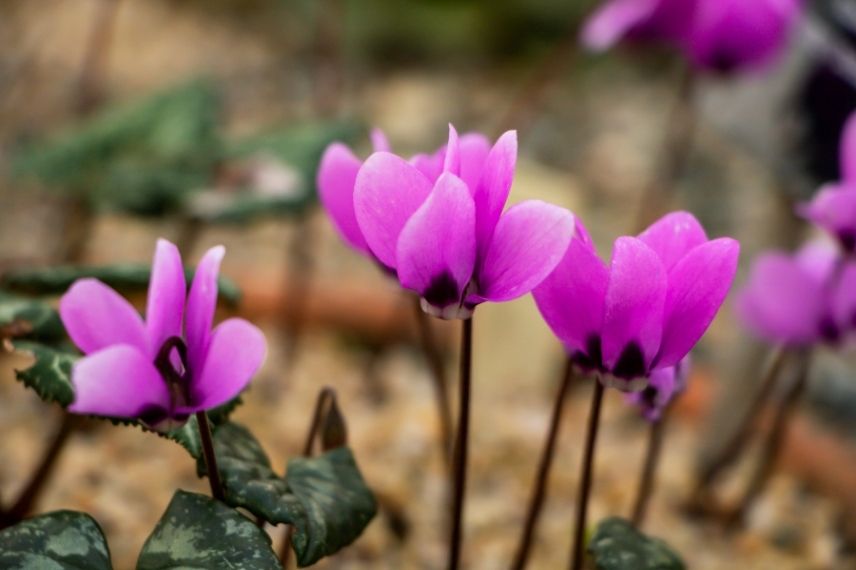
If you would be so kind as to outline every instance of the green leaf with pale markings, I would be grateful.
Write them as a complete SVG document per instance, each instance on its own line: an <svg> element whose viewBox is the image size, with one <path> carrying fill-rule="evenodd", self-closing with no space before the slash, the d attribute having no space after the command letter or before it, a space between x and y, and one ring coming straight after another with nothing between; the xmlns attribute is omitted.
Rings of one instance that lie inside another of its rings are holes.
<svg viewBox="0 0 856 570"><path fill-rule="evenodd" d="M33 365L23 370L15 370L16 378L37 393L41 399L47 402L55 402L65 408L74 401L74 389L70 379L73 365L80 356L59 349L28 341L15 341L11 344L16 352L32 355L35 360Z"/></svg>
<svg viewBox="0 0 856 570"><path fill-rule="evenodd" d="M685 566L681 559L664 541L649 537L636 530L629 521L616 517L612 517L601 521L588 545L588 551L593 556L597 570L683 570Z"/></svg>
<svg viewBox="0 0 856 570"><path fill-rule="evenodd" d="M214 434L215 449L228 503L236 507L242 507L272 524L293 524L295 528L292 544L300 566L310 565L348 545L358 538L376 513L376 503L373 495L361 476L350 449L341 447L312 458L296 458L289 461L285 478L275 473L268 458L258 442L246 428L234 423L228 423L219 427ZM204 475L204 461L198 460L199 473Z"/></svg>
<svg viewBox="0 0 856 570"><path fill-rule="evenodd" d="M272 550L270 537L252 522L231 507L205 496L179 490L173 497L166 511L145 543L137 563L137 570L207 570L222 569L245 570L279 570L281 566Z"/></svg>
<svg viewBox="0 0 856 570"><path fill-rule="evenodd" d="M65 337L65 331L57 312L53 307L41 301L26 298L0 291L0 328L3 332L0 336L9 338L30 339L48 342L55 342Z"/></svg>
<svg viewBox="0 0 856 570"><path fill-rule="evenodd" d="M58 295L63 293L79 278L95 278L122 292L130 293L147 291L151 272L151 266L142 264L117 264L107 266L57 266L46 268L12 270L5 273L0 281L0 286L13 291L41 295ZM240 290L234 282L221 276L218 282L219 296L229 304L238 304L241 295ZM185 270L188 285L192 281L194 270L189 268Z"/></svg>
<svg viewBox="0 0 856 570"><path fill-rule="evenodd" d="M108 546L102 530L96 521L87 514L71 511L56 511L35 517L8 528L0 532L0 568L8 570L108 570L112 568Z"/></svg>

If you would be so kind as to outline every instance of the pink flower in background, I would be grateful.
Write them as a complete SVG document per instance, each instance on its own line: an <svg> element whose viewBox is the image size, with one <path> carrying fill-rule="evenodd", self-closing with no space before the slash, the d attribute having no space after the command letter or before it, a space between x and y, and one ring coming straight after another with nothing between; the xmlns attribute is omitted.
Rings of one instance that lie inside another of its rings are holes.
<svg viewBox="0 0 856 570"><path fill-rule="evenodd" d="M225 251L221 246L210 249L199 263L189 293L180 254L174 244L159 239L153 263L145 322L129 302L112 289L96 279L82 279L75 282L60 301L60 316L71 339L86 356L74 365L72 373L76 399L68 409L75 413L138 419L153 427L168 429L181 424L192 414L219 406L234 398L245 388L264 360L267 345L262 332L244 319L229 319L212 329L217 299L217 281L220 263Z"/></svg>
<svg viewBox="0 0 856 570"><path fill-rule="evenodd" d="M754 334L771 343L793 346L806 346L821 342L838 342L845 333L856 326L856 264L849 262L843 265L840 256L834 248L822 243L809 243L793 255L781 252L771 252L759 256L752 265L747 283L738 295L736 308L742 321Z"/></svg>
<svg viewBox="0 0 856 570"><path fill-rule="evenodd" d="M612 0L607 2L590 17L583 30L582 41L589 49L603 51L624 40L659 41L680 49L697 69L725 72L755 68L770 63L785 48L795 23L802 13L802 0Z"/></svg>
<svg viewBox="0 0 856 570"><path fill-rule="evenodd" d="M599 257L581 223L577 221L577 234L559 265L533 292L538 308L548 324L578 364L583 368L601 371L604 382L622 389L638 389L644 386L650 373L659 368L674 366L685 357L706 331L730 289L736 270L740 244L729 238L710 240L694 216L684 212L676 212L663 217L637 237L619 237L614 244L611 263L608 267Z"/></svg>
<svg viewBox="0 0 856 570"><path fill-rule="evenodd" d="M574 216L564 209L538 201L525 201L503 212L510 190L515 169L517 150L516 134L508 131L491 147L482 135L460 137L451 125L448 146L432 156L419 156L409 161L387 152L374 153L359 170L354 191L354 204L356 220L370 250L380 263L395 272L402 286L419 294L425 311L442 318L468 318L476 304L511 300L527 293L552 271L566 250L573 234Z"/></svg>
<svg viewBox="0 0 856 570"><path fill-rule="evenodd" d="M657 369L651 372L648 385L641 391L631 393L626 396L628 403L638 408L643 417L649 421L656 422L661 418L663 412L672 401L686 389L690 368L690 358L686 357L674 366Z"/></svg>
<svg viewBox="0 0 856 570"><path fill-rule="evenodd" d="M841 166L841 180L837 183L827 185L820 190L811 202L799 205L797 209L798 213L825 230L838 240L845 252L852 253L856 250L856 112L848 120L844 130L840 146L839 162Z"/></svg>

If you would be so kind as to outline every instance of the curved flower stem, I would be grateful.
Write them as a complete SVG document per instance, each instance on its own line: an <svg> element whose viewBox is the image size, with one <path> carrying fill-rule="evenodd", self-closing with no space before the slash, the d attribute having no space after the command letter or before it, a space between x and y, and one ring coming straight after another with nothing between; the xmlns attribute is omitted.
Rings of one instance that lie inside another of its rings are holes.
<svg viewBox="0 0 856 570"><path fill-rule="evenodd" d="M212 495L216 500L223 501L225 497L216 460L211 431L206 411L201 411L196 413L196 417L203 450L203 454Z"/></svg>
<svg viewBox="0 0 856 570"><path fill-rule="evenodd" d="M649 501L655 486L655 477L661 453L667 415L672 406L666 406L658 420L650 423L648 445L631 520L633 525L638 529L643 525Z"/></svg>
<svg viewBox="0 0 856 570"><path fill-rule="evenodd" d="M413 304L415 312L421 346L426 359L431 370L434 387L437 412L440 422L442 455L447 467L450 467L453 435L452 416L449 400L448 387L448 382L442 356L432 331L428 316L421 308L418 296L413 296Z"/></svg>
<svg viewBox="0 0 856 570"><path fill-rule="evenodd" d="M460 566L467 467L470 407L472 348L473 325L471 317L462 321L461 351L460 358L459 413L454 452L453 469L454 473L453 484L454 491L452 509L452 524L447 570L457 570Z"/></svg>
<svg viewBox="0 0 856 570"><path fill-rule="evenodd" d="M2 526L14 524L21 521L30 513L44 486L52 473L70 434L77 428L77 418L71 414L63 412L63 417L54 437L45 452L41 461L32 476L29 482L12 505L5 514Z"/></svg>
<svg viewBox="0 0 856 570"><path fill-rule="evenodd" d="M599 378L596 378L587 428L585 452L578 490L577 510L574 531L573 547L570 565L571 570L582 570L584 561L584 539L588 506L595 455L595 449L598 431L604 391L604 387Z"/></svg>
<svg viewBox="0 0 856 570"><path fill-rule="evenodd" d="M771 428L761 453L761 459L743 496L737 507L729 516L726 522L728 527L733 528L742 524L744 517L754 502L763 492L771 476L786 436L788 426L799 401L806 388L810 366L811 355L809 351L801 354L797 377L778 408Z"/></svg>
<svg viewBox="0 0 856 570"><path fill-rule="evenodd" d="M305 440L302 452L302 457L308 457L312 455L313 445L319 430L329 402L335 397L335 393L333 389L329 387L324 387L319 393L314 410L312 421ZM280 547L279 556L283 570L288 570L291 548L291 542L294 532L294 526L288 525Z"/></svg>
<svg viewBox="0 0 856 570"><path fill-rule="evenodd" d="M700 500L706 493L720 473L735 461L747 444L758 417L773 393L781 375L788 351L780 347L773 356L756 396L737 428L718 454L711 460L701 472L693 495Z"/></svg>
<svg viewBox="0 0 856 570"><path fill-rule="evenodd" d="M540 460L535 483L530 501L524 528L511 568L513 570L523 570L526 566L530 552L535 530L545 498L546 488L555 453L555 449L559 434L562 414L567 394L575 376L573 368L573 362L569 356L564 369L559 390L555 400L547 436Z"/></svg>
<svg viewBox="0 0 856 570"><path fill-rule="evenodd" d="M677 181L684 170L692 149L692 144L696 123L693 100L695 93L696 74L688 67L682 70L676 100L667 120L667 131L660 154L657 158L658 163L656 173L648 185L644 188L635 224L636 231L642 230L667 208L668 202L674 194Z"/></svg>

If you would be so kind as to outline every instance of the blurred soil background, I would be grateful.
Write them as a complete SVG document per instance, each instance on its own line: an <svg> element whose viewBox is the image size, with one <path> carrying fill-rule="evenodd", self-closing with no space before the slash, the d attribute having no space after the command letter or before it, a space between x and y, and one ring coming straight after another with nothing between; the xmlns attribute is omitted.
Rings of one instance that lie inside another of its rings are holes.
<svg viewBox="0 0 856 570"><path fill-rule="evenodd" d="M203 77L215 89L221 106L215 120L227 140L324 119L346 118L358 126L352 139L361 154L368 154L367 126L380 126L401 153L430 150L444 143L448 122L495 137L506 128L519 128L520 156L510 203L536 197L569 207L583 219L606 257L613 237L633 231L642 189L652 180L683 69L665 54L623 53L597 58L578 53L570 36L592 2L328 0L321 1L5 0L0 7L0 261L3 268L47 265L67 257L76 200L70 191L13 175L18 149L70 129L107 108ZM385 506L360 540L318 568L441 568L446 548L446 485L429 371L418 348L410 300L368 262L342 245L321 211L313 207L305 216L257 216L241 223L204 225L183 254L192 263L212 244L227 245L223 273L238 282L245 295L238 311L261 324L268 337L271 354L234 417L252 428L280 467L301 449L315 395L325 384L337 389L360 469ZM669 540L693 570L855 568L856 451L851 440L856 414L852 368L846 356L823 355L808 407L789 440L783 466L749 517L747 531L729 536L715 521L692 518L683 509L700 455L717 444L751 394L765 351L744 335L727 305L695 355L693 385L672 420L646 531ZM809 29L801 29L792 54L768 75L737 81L704 80L695 94L700 110L691 157L674 204L696 213L712 236L733 235L743 243L743 267L761 248L796 244L805 234L790 212L794 198L808 195L814 184L797 145L802 127L792 96L810 64ZM528 297L514 302L480 307L476 314L472 449L465 550L466 568L492 570L507 567L515 547L563 362L561 349ZM98 424L72 436L38 510L70 508L88 511L105 527L116 568L132 568L138 551L176 488L207 491L181 447L137 430ZM12 368L26 366L25 359L3 355L0 384L0 487L7 498L21 488L60 416L15 381ZM568 407L531 568L558 569L566 563L590 382L578 381ZM617 393L609 393L598 453L592 519L629 514L648 427ZM177 215L138 215L99 206L91 232L84 235L79 259L88 263L149 262L157 236L181 241L188 223ZM451 379L455 379L456 323L438 323ZM733 487L752 467L740 466ZM295 289L295 271L307 279Z"/></svg>

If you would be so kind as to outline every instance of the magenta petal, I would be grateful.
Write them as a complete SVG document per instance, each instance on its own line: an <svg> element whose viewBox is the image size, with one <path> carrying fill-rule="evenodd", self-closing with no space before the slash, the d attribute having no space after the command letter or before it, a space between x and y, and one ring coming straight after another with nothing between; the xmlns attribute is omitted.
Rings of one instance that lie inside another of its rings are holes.
<svg viewBox="0 0 856 570"><path fill-rule="evenodd" d="M388 152L392 149L384 132L379 128L373 128L370 134L370 138L374 152Z"/></svg>
<svg viewBox="0 0 856 570"><path fill-rule="evenodd" d="M79 360L73 367L72 377L75 393L75 400L68 408L73 413L126 418L138 417L142 413L158 410L164 413L168 412L170 405L170 396L166 385L152 363L149 357L135 346L120 344L97 351Z"/></svg>
<svg viewBox="0 0 856 570"><path fill-rule="evenodd" d="M856 327L856 262L850 261L842 269L833 293L832 300L832 309L835 321L841 331L853 331Z"/></svg>
<svg viewBox="0 0 856 570"><path fill-rule="evenodd" d="M397 261L398 277L404 287L415 291L431 305L440 308L460 302L463 292L472 276L476 253L475 232L475 206L468 189L460 179L452 174L446 173L440 177L429 197L409 220L401 232L397 248Z"/></svg>
<svg viewBox="0 0 856 570"><path fill-rule="evenodd" d="M500 219L479 271L477 295L485 299L496 302L511 300L529 292L546 278L564 257L574 232L574 216L569 211L554 205L532 199L513 206Z"/></svg>
<svg viewBox="0 0 856 570"><path fill-rule="evenodd" d="M264 361L267 349L264 335L257 327L242 319L233 318L220 323L212 333L207 354L199 374L193 374L191 390L192 405L185 411L192 412L211 409L227 402L237 396L249 383Z"/></svg>
<svg viewBox="0 0 856 570"><path fill-rule="evenodd" d="M449 172L459 177L461 166L461 153L459 137L457 132L453 125L449 124L449 136L444 159L443 168L443 172Z"/></svg>
<svg viewBox="0 0 856 570"><path fill-rule="evenodd" d="M669 289L666 301L663 335L657 366L672 366L685 357L706 331L728 294L736 272L740 248L738 242L729 238L721 238L709 242L696 248L680 261L669 275Z"/></svg>
<svg viewBox="0 0 856 570"><path fill-rule="evenodd" d="M399 235L407 221L423 203L431 191L432 184L419 170L399 157L389 153L380 152L372 155L364 164L357 177L354 199L357 221L373 254L383 263L394 270L396 262L396 251Z"/></svg>
<svg viewBox="0 0 856 570"><path fill-rule="evenodd" d="M336 229L344 241L359 251L368 252L368 247L356 219L354 211L354 188L358 172L362 163L346 146L339 143L333 143L326 150L321 160L317 177L317 185L320 201L331 219Z"/></svg>
<svg viewBox="0 0 856 570"><path fill-rule="evenodd" d="M658 254L667 272L671 271L675 264L691 250L707 241L707 237L704 230L696 218L688 212L679 211L670 213L664 216L650 226L637 237Z"/></svg>
<svg viewBox="0 0 856 570"><path fill-rule="evenodd" d="M68 334L77 347L86 355L115 344L125 344L134 346L144 353L150 353L143 319L131 304L114 290L96 279L87 278L76 281L60 300L59 313Z"/></svg>
<svg viewBox="0 0 856 570"><path fill-rule="evenodd" d="M819 324L825 312L824 284L806 271L793 258L781 253L769 253L758 257L752 265L747 283L737 297L736 308L741 319L755 334L768 341L793 345L809 344L817 340L819 335Z"/></svg>
<svg viewBox="0 0 856 570"><path fill-rule="evenodd" d="M153 359L167 339L174 336L180 337L182 333L182 319L187 289L184 270L181 257L177 247L167 240L159 239L156 247L149 286L146 315L146 325L149 342L150 355Z"/></svg>
<svg viewBox="0 0 856 570"><path fill-rule="evenodd" d="M218 278L220 265L225 253L225 247L217 246L208 250L197 266L193 281L188 295L185 322L185 336L191 370L196 370L205 358L217 303L218 291Z"/></svg>
<svg viewBox="0 0 856 570"><path fill-rule="evenodd" d="M422 154L414 155L408 162L418 170L428 179L430 184L434 184L442 173L445 159L445 146L432 155Z"/></svg>
<svg viewBox="0 0 856 570"><path fill-rule="evenodd" d="M810 203L799 205L798 211L802 216L818 225L843 242L846 248L850 249L856 245L856 186L846 185L830 185L820 190Z"/></svg>
<svg viewBox="0 0 856 570"><path fill-rule="evenodd" d="M608 368L613 369L620 363L624 366L632 365L632 370L621 370L628 375L645 374L657 352L661 340L667 284L666 272L657 254L640 240L632 237L622 237L616 240L613 250L609 281L606 296L602 343L603 361Z"/></svg>
<svg viewBox="0 0 856 570"><path fill-rule="evenodd" d="M611 0L595 12L587 21L582 32L582 42L589 49L593 51L603 51L610 48L621 40L636 27L646 22L654 13L658 4L658 0Z"/></svg>
<svg viewBox="0 0 856 570"><path fill-rule="evenodd" d="M479 249L479 254L483 257L489 244L495 228L501 215L510 192L516 165L517 153L517 136L516 131L508 131L501 136L488 154L485 161L481 179L474 193L476 208L476 232Z"/></svg>
<svg viewBox="0 0 856 570"><path fill-rule="evenodd" d="M490 150L490 143L486 137L477 133L468 133L460 137L460 177L471 191L475 192L481 179L483 172L487 156Z"/></svg>
<svg viewBox="0 0 856 570"><path fill-rule="evenodd" d="M587 351L589 338L599 338L602 328L606 294L609 278L608 269L592 247L584 241L575 236L571 241L563 258L556 267L533 291L533 296L540 312L556 336L572 351ZM577 221L577 232L582 225Z"/></svg>

